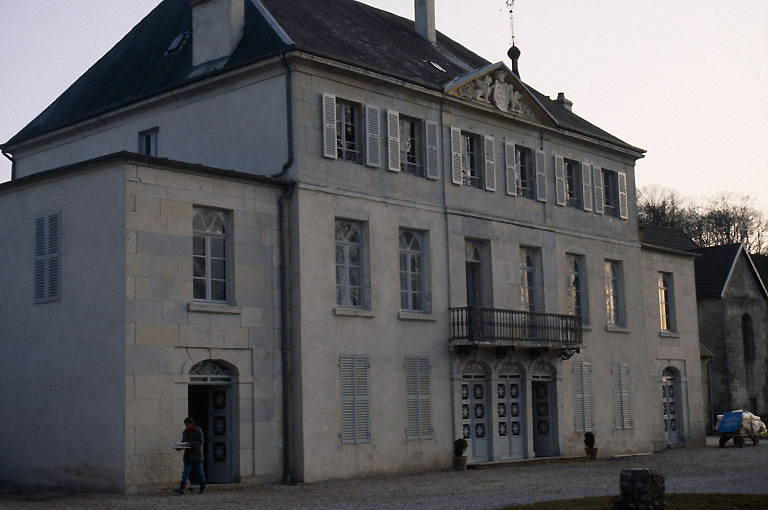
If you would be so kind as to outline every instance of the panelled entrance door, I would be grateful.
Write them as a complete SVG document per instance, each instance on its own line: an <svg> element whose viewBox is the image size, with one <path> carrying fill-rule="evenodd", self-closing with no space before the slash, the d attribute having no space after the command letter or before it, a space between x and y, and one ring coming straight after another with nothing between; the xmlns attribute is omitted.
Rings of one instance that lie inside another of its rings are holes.
<svg viewBox="0 0 768 510"><path fill-rule="evenodd" d="M490 457L489 444L489 423L487 411L487 382L485 372L481 366L475 363L470 363L465 368L462 376L461 391L461 408L463 437L471 443L472 453L472 460L479 462L488 461Z"/></svg>
<svg viewBox="0 0 768 510"><path fill-rule="evenodd" d="M675 372L669 368L664 370L662 378L662 401L664 422L665 436L668 443L682 443L681 422L679 414L679 390L678 379Z"/></svg>
<svg viewBox="0 0 768 510"><path fill-rule="evenodd" d="M206 360L194 366L190 371L189 402L189 413L203 429L205 442L204 449L206 478L209 483L230 483L234 481L235 449L236 427L234 421L232 389L232 374L228 368L210 360Z"/></svg>
<svg viewBox="0 0 768 510"><path fill-rule="evenodd" d="M549 457L555 455L554 432L555 424L554 385L552 371L546 364L539 363L532 372L532 395L534 450L536 457Z"/></svg>
<svg viewBox="0 0 768 510"><path fill-rule="evenodd" d="M498 431L499 437L507 437L509 441L509 458L517 459L525 457L525 440L524 427L525 421L522 377L519 368L507 362L501 369L499 373L500 381L497 385L497 405Z"/></svg>

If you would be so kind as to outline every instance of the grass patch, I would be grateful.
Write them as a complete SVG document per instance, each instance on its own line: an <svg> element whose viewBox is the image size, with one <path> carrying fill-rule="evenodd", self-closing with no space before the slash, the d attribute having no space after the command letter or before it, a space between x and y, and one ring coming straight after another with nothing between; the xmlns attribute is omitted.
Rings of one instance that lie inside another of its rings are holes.
<svg viewBox="0 0 768 510"><path fill-rule="evenodd" d="M714 508L719 508L733 510L765 510L768 506L768 495L724 494L666 494L666 510L708 510ZM506 507L499 510L613 510L613 503L616 496L605 496L553 501Z"/></svg>

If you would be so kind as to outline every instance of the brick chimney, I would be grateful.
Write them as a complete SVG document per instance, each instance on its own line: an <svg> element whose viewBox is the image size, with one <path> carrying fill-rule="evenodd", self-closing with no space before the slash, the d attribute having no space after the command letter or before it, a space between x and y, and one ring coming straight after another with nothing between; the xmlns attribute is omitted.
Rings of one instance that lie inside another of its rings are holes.
<svg viewBox="0 0 768 510"><path fill-rule="evenodd" d="M556 102L564 106L568 111L572 111L572 109L573 101L570 100L566 98L564 92L559 92L558 95Z"/></svg>
<svg viewBox="0 0 768 510"><path fill-rule="evenodd" d="M435 14L435 0L415 0L415 30L418 35L432 43L436 43Z"/></svg>
<svg viewBox="0 0 768 510"><path fill-rule="evenodd" d="M193 67L230 56L242 38L244 30L244 0L191 0L192 18Z"/></svg>

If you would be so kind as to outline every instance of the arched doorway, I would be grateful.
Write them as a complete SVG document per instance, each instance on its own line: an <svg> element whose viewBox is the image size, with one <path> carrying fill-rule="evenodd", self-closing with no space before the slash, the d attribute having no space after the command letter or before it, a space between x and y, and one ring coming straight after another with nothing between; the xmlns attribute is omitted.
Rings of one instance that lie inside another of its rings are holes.
<svg viewBox="0 0 768 510"><path fill-rule="evenodd" d="M550 457L556 455L555 440L555 429L556 423L554 399L554 371L548 364L538 363L531 372L532 384L532 398L534 451L536 457Z"/></svg>
<svg viewBox="0 0 768 510"><path fill-rule="evenodd" d="M525 458L525 429L526 419L525 415L524 382L522 375L522 371L518 366L511 363L505 363L499 371L500 382L497 383L497 412L499 437L506 437L509 441L509 458L516 459Z"/></svg>
<svg viewBox="0 0 768 510"><path fill-rule="evenodd" d="M481 365L475 362L468 362L462 371L461 394L461 409L463 437L471 444L472 460L476 462L482 462L490 460L489 423L487 408L488 396L486 371Z"/></svg>
<svg viewBox="0 0 768 510"><path fill-rule="evenodd" d="M230 483L234 481L236 460L236 424L233 408L232 384L234 377L233 370L223 363L205 360L191 367L189 374L190 378L188 390L188 413L203 429L205 440L205 455L204 466L208 483Z"/></svg>
<svg viewBox="0 0 768 510"><path fill-rule="evenodd" d="M680 380L678 372L674 369L669 367L662 372L662 404L664 423L665 437L668 443L672 444L684 442L682 431L682 423L680 409L680 397L679 384Z"/></svg>

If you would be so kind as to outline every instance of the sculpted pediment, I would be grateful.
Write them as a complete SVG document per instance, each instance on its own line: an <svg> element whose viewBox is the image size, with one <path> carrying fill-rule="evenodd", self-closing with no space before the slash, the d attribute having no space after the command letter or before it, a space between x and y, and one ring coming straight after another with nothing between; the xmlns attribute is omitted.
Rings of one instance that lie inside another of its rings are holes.
<svg viewBox="0 0 768 510"><path fill-rule="evenodd" d="M539 110L538 106L525 89L521 82L502 62L494 63L461 76L446 85L444 89L445 93L498 109L503 112L519 115L533 120L538 118L535 112Z"/></svg>

